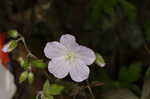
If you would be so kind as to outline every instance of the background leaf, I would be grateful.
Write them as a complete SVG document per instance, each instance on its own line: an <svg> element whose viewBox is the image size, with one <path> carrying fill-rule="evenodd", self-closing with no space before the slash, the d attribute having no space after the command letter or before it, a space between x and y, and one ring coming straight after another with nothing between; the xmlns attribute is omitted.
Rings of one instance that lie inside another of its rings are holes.
<svg viewBox="0 0 150 99"><path fill-rule="evenodd" d="M142 72L141 64L139 63L135 63L137 64L132 64L128 67L125 67L125 66L120 69L119 76L119 81L123 82L132 83L137 81L141 76L141 70Z"/></svg>
<svg viewBox="0 0 150 99"><path fill-rule="evenodd" d="M103 94L102 94L100 98L103 99L140 99L135 95L128 89L115 89L113 90L112 90Z"/></svg>

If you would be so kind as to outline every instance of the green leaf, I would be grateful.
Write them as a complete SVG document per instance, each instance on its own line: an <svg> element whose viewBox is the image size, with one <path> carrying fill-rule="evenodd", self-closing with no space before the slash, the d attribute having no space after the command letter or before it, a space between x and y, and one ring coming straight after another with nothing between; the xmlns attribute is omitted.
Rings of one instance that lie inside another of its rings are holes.
<svg viewBox="0 0 150 99"><path fill-rule="evenodd" d="M43 93L44 91L45 96L50 95L59 95L64 88L63 86L55 84L50 85L48 79L44 84L43 89Z"/></svg>
<svg viewBox="0 0 150 99"><path fill-rule="evenodd" d="M50 86L49 93L51 95L59 95L64 88L63 86L55 84L53 84Z"/></svg>
<svg viewBox="0 0 150 99"><path fill-rule="evenodd" d="M103 13L104 12L111 14L113 13L113 8L117 5L118 1L119 0L106 0L108 1L104 0L93 0L89 3L93 5L89 5L91 6L90 9L91 12L90 15L91 16L90 19L92 23L97 23L102 19Z"/></svg>
<svg viewBox="0 0 150 99"><path fill-rule="evenodd" d="M96 53L96 61L95 62L98 66L103 67L104 67L106 63L105 62L102 56L98 53Z"/></svg>
<svg viewBox="0 0 150 99"><path fill-rule="evenodd" d="M32 66L33 66L37 68L38 68L42 69L47 67L47 64L42 61L44 60L34 60L31 62Z"/></svg>
<svg viewBox="0 0 150 99"><path fill-rule="evenodd" d="M25 59L25 61L23 58L19 58L20 66L25 69L28 69L30 65L29 61L27 60L29 59Z"/></svg>
<svg viewBox="0 0 150 99"><path fill-rule="evenodd" d="M9 32L8 30L8 35L13 38L17 38L19 35L17 30L10 30Z"/></svg>
<svg viewBox="0 0 150 99"><path fill-rule="evenodd" d="M46 80L46 82L44 84L43 89L44 93L47 93L49 91L50 85L48 80Z"/></svg>
<svg viewBox="0 0 150 99"><path fill-rule="evenodd" d="M124 11L128 17L129 21L135 21L137 14L137 10L135 6L126 0L120 0L120 2L124 10Z"/></svg>
<svg viewBox="0 0 150 99"><path fill-rule="evenodd" d="M25 71L22 73L21 74L19 78L19 83L21 83L25 81L28 77L28 73L29 72Z"/></svg>
<svg viewBox="0 0 150 99"><path fill-rule="evenodd" d="M125 67L122 67L119 73L119 81L125 82L128 83L132 83L137 81L141 75L141 69L142 71L141 64L140 63L136 63L136 64L129 65L131 66L128 68L124 66Z"/></svg>
<svg viewBox="0 0 150 99"><path fill-rule="evenodd" d="M32 84L34 80L34 74L31 72L29 72L28 77L29 84Z"/></svg>

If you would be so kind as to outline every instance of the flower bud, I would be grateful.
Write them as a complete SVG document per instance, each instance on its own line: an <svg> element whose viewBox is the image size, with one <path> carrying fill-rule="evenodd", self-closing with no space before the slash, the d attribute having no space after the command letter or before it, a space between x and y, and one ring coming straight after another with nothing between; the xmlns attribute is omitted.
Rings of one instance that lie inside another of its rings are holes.
<svg viewBox="0 0 150 99"><path fill-rule="evenodd" d="M13 51L17 46L17 41L16 40L12 40L10 41L6 44L4 46L2 49L2 51L6 53L9 52Z"/></svg>

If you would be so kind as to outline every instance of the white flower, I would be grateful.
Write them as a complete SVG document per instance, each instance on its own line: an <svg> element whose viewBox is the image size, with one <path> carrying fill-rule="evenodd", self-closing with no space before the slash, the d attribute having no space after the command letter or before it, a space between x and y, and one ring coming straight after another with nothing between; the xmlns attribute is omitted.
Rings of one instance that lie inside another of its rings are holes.
<svg viewBox="0 0 150 99"><path fill-rule="evenodd" d="M51 73L56 77L60 79L66 77L69 73L72 79L73 80L77 82L81 82L87 79L88 79L90 70L89 71L89 67L86 65L90 65L95 61L96 57L94 52L90 49L84 46L80 45L76 42L75 37L69 34L65 34L67 35L62 35L60 39L60 42L55 41L47 43L45 49L44 48L44 52L46 56L47 57L51 59L51 60L48 65L48 69L50 73Z"/></svg>

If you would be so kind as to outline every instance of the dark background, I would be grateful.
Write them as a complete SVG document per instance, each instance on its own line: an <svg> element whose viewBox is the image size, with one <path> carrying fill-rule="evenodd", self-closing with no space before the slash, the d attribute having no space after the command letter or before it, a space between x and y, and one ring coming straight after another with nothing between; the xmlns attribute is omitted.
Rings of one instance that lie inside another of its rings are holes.
<svg viewBox="0 0 150 99"><path fill-rule="evenodd" d="M127 66L136 62L142 63L142 75L143 76L146 70L150 63L150 49L149 51L150 45L150 0L0 0L0 32L6 32L11 29L16 29L25 37L28 46L32 53L41 58L46 59L43 53L43 49L47 41L58 40L61 35L67 33L75 35L79 43L87 46L91 48L96 52L99 52L104 58L107 64L105 69L106 69L111 79L116 80L119 70L123 66ZM35 83L32 87L26 84L23 84L18 86L19 89L14 99L25 99L30 96L35 96L36 90L41 88L35 88L36 84ZM96 69L100 67L93 66L92 74L91 79L94 80L99 80L99 71ZM37 80L37 86L40 86L46 78L41 78L44 76L38 76L42 80ZM137 84L140 89L143 82L143 78L141 77ZM19 76L16 74L22 70L16 66L14 71L16 76ZM66 97L61 99L70 99ZM82 97L81 99L88 98ZM77 99L80 99L79 96Z"/></svg>

